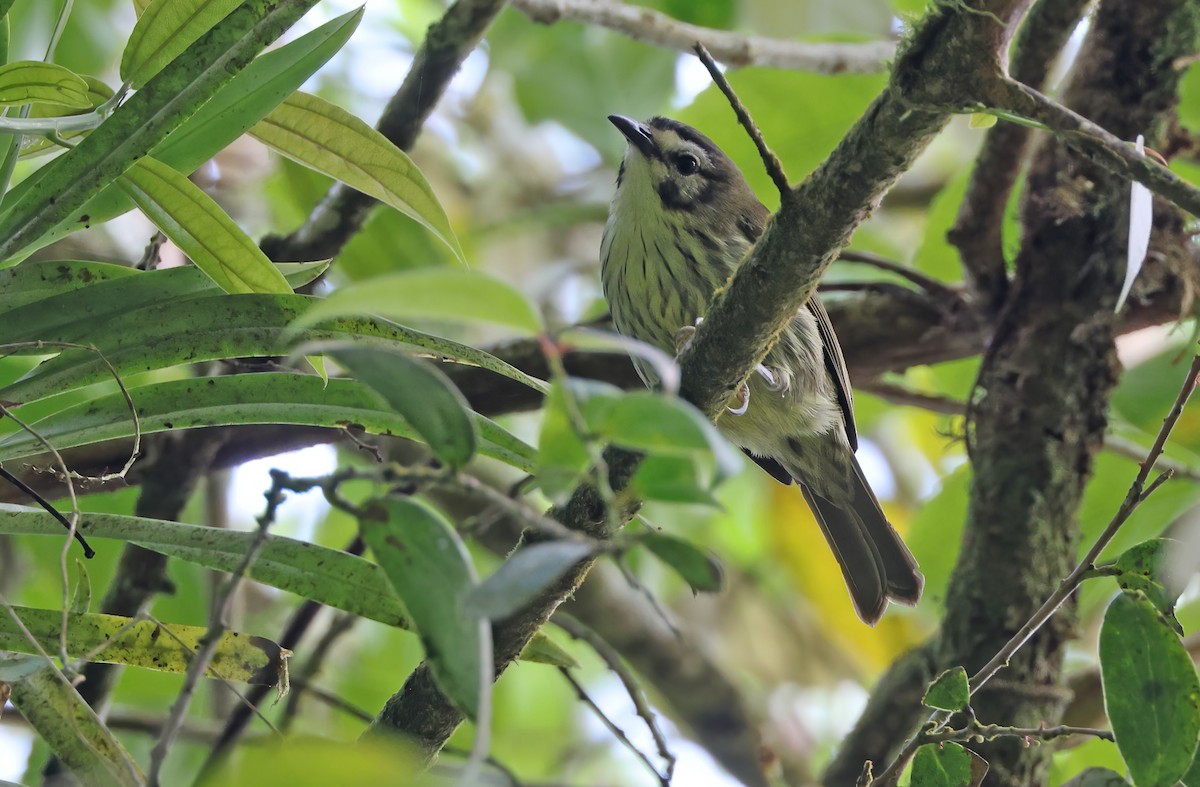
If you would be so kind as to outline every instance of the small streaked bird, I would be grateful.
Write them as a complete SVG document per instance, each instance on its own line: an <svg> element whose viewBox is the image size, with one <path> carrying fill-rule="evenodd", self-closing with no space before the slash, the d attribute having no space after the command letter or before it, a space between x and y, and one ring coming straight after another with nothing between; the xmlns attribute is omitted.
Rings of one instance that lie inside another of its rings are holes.
<svg viewBox="0 0 1200 787"><path fill-rule="evenodd" d="M770 212L756 197L739 169L714 143L691 126L659 116L644 123L613 114L608 118L628 141L601 245L602 284L617 331L675 353L705 310L716 289L724 285L765 228ZM791 322L718 425L721 431L778 481L798 484L839 564L860 619L874 626L890 601L916 604L924 583L914 558L885 516L854 455L857 444L851 390L842 353L824 307L815 295ZM652 371L639 362L639 372L649 385L655 382Z"/></svg>

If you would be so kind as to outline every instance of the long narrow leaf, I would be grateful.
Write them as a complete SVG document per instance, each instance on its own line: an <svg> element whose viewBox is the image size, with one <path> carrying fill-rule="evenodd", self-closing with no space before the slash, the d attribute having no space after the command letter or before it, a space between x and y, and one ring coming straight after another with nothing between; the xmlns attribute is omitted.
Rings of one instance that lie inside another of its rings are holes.
<svg viewBox="0 0 1200 787"><path fill-rule="evenodd" d="M272 0L248 0L203 36L114 112L112 116L65 155L50 162L32 177L32 183L19 201L6 203L7 211L0 216L0 260L13 257L61 223L75 218L84 224L89 222L75 213L200 108L222 86L226 84L264 48L302 16L318 0L296 0L284 4Z"/></svg>
<svg viewBox="0 0 1200 787"><path fill-rule="evenodd" d="M295 40L257 58L172 133L152 148L149 155L182 172L191 172L245 132L302 83L344 45L361 20L363 12L360 8L332 20ZM103 222L132 209L133 203L114 182L23 249L24 254L68 235L83 226ZM6 212L25 199L44 174L40 171L18 185L0 201L0 213Z"/></svg>
<svg viewBox="0 0 1200 787"><path fill-rule="evenodd" d="M160 624L149 620L135 621L127 617L95 613L67 614L66 640L69 654L74 657L86 655L90 661L126 665L161 671L184 673L187 669L192 656L207 628L177 624ZM205 674L209 677L266 685L277 685L281 680L286 667L283 652L277 644L264 638L235 632L227 632L221 636L214 658ZM45 651L57 650L63 616L61 611L14 606L18 617ZM36 653L35 649L9 616L0 616L0 649L17 652Z"/></svg>
<svg viewBox="0 0 1200 787"><path fill-rule="evenodd" d="M356 381L345 379L330 380L327 385L317 377L282 373L262 373L166 382L134 388L129 392L137 406L143 435L166 430L221 425L286 424L360 429L369 433L400 436L420 440L419 435L373 391ZM132 437L133 425L123 395L115 393L59 411L33 424L39 435L60 449L112 439ZM474 414L481 438L480 452L528 472L532 469L534 450L487 418ZM30 456L43 452L41 440L22 430L0 440L0 462Z"/></svg>
<svg viewBox="0 0 1200 787"><path fill-rule="evenodd" d="M283 537L268 535L261 553L248 572L255 581L314 600L328 606L398 628L408 628L406 613L378 566L364 559L341 551ZM80 526L90 539L113 539L132 542L161 553L216 570L234 571L257 534L138 517L87 513ZM62 537L62 525L42 510L0 503L0 534ZM568 654L540 633L522 656L523 660L567 666L574 664Z"/></svg>
<svg viewBox="0 0 1200 787"><path fill-rule="evenodd" d="M330 176L384 203L419 222L447 245L461 261L465 259L445 212L422 173L406 154L377 131L349 112L317 96L297 92L286 100L251 130L251 134L280 153L306 166Z"/></svg>
<svg viewBox="0 0 1200 787"><path fill-rule="evenodd" d="M91 708L55 667L49 667L11 685L11 701L64 765L83 783L103 787L139 787L145 783L142 773L132 758Z"/></svg>
<svg viewBox="0 0 1200 787"><path fill-rule="evenodd" d="M308 307L310 297L297 295L220 295L168 298L142 305L121 288L106 288L91 299L81 292L39 303L13 313L14 333L5 338L0 327L0 344L22 341L73 342L95 347L103 357L88 349L65 349L14 382L0 388L0 400L23 404L111 378L109 363L122 376L188 363L233 358L287 355L295 342L335 342L365 350L429 354L442 359L484 368L541 391L545 384L481 350L380 320L334 319L294 335L287 326ZM102 330L96 330L96 320L86 318L98 308L104 310ZM32 344L22 352L44 354L56 350ZM164 282L175 288L187 283L173 276ZM71 305L80 307L78 311L62 311ZM61 321L73 313L80 319ZM0 326L9 324L0 312Z"/></svg>
<svg viewBox="0 0 1200 787"><path fill-rule="evenodd" d="M261 250L213 200L184 175L150 157L143 157L127 170L118 181L122 189L154 224L227 293L291 293L291 287Z"/></svg>
<svg viewBox="0 0 1200 787"><path fill-rule="evenodd" d="M120 67L121 78L135 88L140 88L166 65L240 4L241 0L156 0L147 6L140 15L123 52Z"/></svg>

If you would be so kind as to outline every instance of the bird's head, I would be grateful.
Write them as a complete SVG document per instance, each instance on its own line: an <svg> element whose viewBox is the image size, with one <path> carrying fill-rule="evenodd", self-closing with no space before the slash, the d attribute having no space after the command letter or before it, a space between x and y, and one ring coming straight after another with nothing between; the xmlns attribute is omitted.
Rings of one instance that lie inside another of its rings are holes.
<svg viewBox="0 0 1200 787"><path fill-rule="evenodd" d="M618 199L630 212L687 212L718 227L736 216L759 210L761 206L738 167L707 137L689 125L664 117L655 117L644 123L619 115L610 115L609 119L629 142L618 178Z"/></svg>

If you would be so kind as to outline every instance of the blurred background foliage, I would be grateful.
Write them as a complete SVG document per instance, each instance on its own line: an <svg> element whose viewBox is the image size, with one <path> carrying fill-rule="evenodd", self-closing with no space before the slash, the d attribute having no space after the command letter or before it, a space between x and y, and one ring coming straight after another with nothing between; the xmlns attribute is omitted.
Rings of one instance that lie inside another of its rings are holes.
<svg viewBox="0 0 1200 787"><path fill-rule="evenodd" d="M889 515L917 555L928 582L917 609L892 608L877 629L866 628L854 615L834 562L800 496L750 466L719 490L720 509L650 503L642 513L649 523L703 545L720 558L728 584L723 594L694 596L682 581L642 553L629 556L638 583L681 618L685 632L713 650L764 721L765 740L795 774L817 774L884 667L936 627L965 518L969 480L960 418L898 405L861 391L856 398L863 464ZM607 30L566 22L543 27L509 7L464 67L412 152L447 210L472 267L514 283L559 326L602 313L596 252L624 141L605 121L606 114L668 114L701 128L738 162L764 202L778 202L749 141L695 59L636 42ZM523 779L590 784L652 784L655 780L600 726L554 669L521 663L498 682L493 753ZM960 118L935 142L853 239L852 249L873 252L950 283L962 279L957 252L946 242L981 135ZM886 81L884 74L830 76L749 67L728 75L794 182L822 161ZM925 0L664 0L644 4L695 24L783 37L864 41L895 37ZM350 43L307 87L372 122L403 76L425 28L444 8L433 0L373 0ZM193 176L255 237L298 227L331 183L243 138ZM1126 372L1112 404L1112 430L1126 441L1146 447L1176 393L1192 328L1190 320L1125 336L1119 345ZM415 637L360 620L338 642L315 683L372 716L421 656ZM184 521L247 528L259 511L269 465L310 474L367 459L345 446L262 461L210 477ZM326 287L406 268L454 264L445 248L409 219L379 210L333 266ZM78 1L58 53L64 65L116 82L116 62L135 17L129 0ZM50 607L60 604L56 540L27 538L0 540L0 587L14 603ZM295 782L275 768L288 761L307 777L327 767L329 784L389 773L388 754L344 756L299 739L287 755L265 757L276 781L262 781L264 759L250 745L240 767L259 784ZM1139 510L1111 548L1111 554L1197 515L1200 486L1187 478L1171 483ZM71 238L43 255L135 261L153 231L132 215ZM1100 457L1081 512L1084 544L1107 523L1137 470L1135 459L1110 451ZM279 532L340 549L354 534L355 522L315 500L301 497L284 506ZM179 676L129 669L114 700L114 719L132 722L160 715L179 687ZM581 663L588 690L643 748L649 746L618 683L590 651L553 632ZM153 610L160 619L204 625L210 576L195 566L175 562L170 573L178 591L161 597ZM969 399L978 358L890 374L886 381L959 403ZM207 748L203 737L236 701L217 686L191 712L195 735L176 748L165 783L194 772ZM0 725L0 778L34 782L46 752L18 725ZM243 592L236 628L264 634L277 631L297 599L253 585ZM363 730L362 720L309 697L295 719L293 733L349 741ZM1112 586L1089 583L1080 597L1080 637L1071 645L1069 663L1074 670L1094 668L1097 622ZM13 44L39 57L59 4L18 0L13 9ZM678 784L719 784L724 777L709 757L668 724L679 758ZM1055 784L1088 764L1120 765L1111 743L1093 741L1057 755ZM1167 455L1200 470L1200 413L1194 405L1183 416ZM84 511L131 512L136 490L84 496ZM826 282L887 281L888 275L868 266L836 263ZM1179 117L1200 126L1200 90L1193 66ZM115 548L87 564L93 587L104 588L113 574ZM347 0L326 0L291 37L354 6ZM503 418L505 427L536 442L538 413ZM502 485L516 480L511 469L481 459L479 473ZM121 740L143 762L153 737L123 730ZM0 377L15 377L32 362L26 358L0 358ZM1193 591L1178 615L1190 632L1200 617ZM481 329L459 338L484 346L507 337ZM347 494L365 500L378 490L363 482ZM498 561L481 550L476 557L485 574ZM467 728L452 743L462 750L471 737Z"/></svg>

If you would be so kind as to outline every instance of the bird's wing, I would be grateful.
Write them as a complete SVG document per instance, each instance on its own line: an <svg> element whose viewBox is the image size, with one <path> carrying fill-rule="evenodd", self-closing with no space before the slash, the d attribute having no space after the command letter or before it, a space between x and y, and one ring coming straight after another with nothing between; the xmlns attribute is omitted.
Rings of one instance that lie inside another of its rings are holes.
<svg viewBox="0 0 1200 787"><path fill-rule="evenodd" d="M815 318L822 342L825 366L834 384L839 405L842 411L845 428L852 449L857 450L857 435L853 409L853 395L843 354L827 312L818 295L813 293L806 305Z"/></svg>

